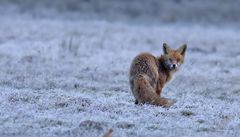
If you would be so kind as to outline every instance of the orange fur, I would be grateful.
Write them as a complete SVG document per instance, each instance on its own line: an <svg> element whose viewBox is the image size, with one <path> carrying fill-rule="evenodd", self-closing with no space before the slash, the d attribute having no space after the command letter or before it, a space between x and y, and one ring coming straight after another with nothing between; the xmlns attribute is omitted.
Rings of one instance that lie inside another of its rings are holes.
<svg viewBox="0 0 240 137"><path fill-rule="evenodd" d="M141 104L145 104L145 103L159 106L168 107L169 107L175 103L175 101L161 97L161 93L163 88L165 84L171 80L173 74L177 71L180 66L184 61L185 52L187 47L186 45L181 46L180 48L176 50L172 49L166 44L164 42L163 47L164 55L159 56L161 57L156 57L148 53L142 53L135 57L131 64L129 80L131 89L133 94L136 99L136 104L140 103Z"/></svg>

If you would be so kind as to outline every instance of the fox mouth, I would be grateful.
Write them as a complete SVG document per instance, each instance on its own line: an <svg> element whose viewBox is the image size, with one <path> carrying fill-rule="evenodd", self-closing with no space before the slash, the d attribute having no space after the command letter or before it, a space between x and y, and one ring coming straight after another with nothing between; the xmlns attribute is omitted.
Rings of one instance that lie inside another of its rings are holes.
<svg viewBox="0 0 240 137"><path fill-rule="evenodd" d="M171 66L170 65L169 70L174 70L175 68Z"/></svg>

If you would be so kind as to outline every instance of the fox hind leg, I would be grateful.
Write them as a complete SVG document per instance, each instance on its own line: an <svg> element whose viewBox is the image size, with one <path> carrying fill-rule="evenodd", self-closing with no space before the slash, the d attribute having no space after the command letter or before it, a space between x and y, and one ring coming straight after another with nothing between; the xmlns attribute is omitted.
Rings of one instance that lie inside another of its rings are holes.
<svg viewBox="0 0 240 137"><path fill-rule="evenodd" d="M136 98L135 103L136 104L138 104L138 100Z"/></svg>
<svg viewBox="0 0 240 137"><path fill-rule="evenodd" d="M133 84L133 93L136 99L135 104L138 103L143 104L145 103L159 106L168 107L169 107L175 103L174 101L167 99L159 97L159 96L150 84L148 78L149 80L148 76L144 75L139 75L138 77L134 79Z"/></svg>

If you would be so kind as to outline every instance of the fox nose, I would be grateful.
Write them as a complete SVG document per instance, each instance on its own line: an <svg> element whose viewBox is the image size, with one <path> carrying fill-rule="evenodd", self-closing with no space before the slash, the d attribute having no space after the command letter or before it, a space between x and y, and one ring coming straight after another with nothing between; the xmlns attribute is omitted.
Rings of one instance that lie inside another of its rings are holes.
<svg viewBox="0 0 240 137"><path fill-rule="evenodd" d="M178 66L176 64L173 64L173 69L174 69Z"/></svg>

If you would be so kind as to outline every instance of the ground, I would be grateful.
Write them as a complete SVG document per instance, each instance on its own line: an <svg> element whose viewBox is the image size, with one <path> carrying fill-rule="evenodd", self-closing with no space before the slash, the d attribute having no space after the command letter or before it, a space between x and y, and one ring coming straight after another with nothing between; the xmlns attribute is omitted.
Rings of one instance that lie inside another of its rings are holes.
<svg viewBox="0 0 240 137"><path fill-rule="evenodd" d="M112 22L97 20L73 20L41 18L17 17L2 17L0 23L0 126L0 136L15 136L24 137L29 136L60 137L76 137L101 136L108 129L113 128L113 137L130 136L194 136L198 137L207 136L211 137L224 136L238 136L240 126L240 103L239 99L240 93L239 78L240 70L240 28L236 26L229 26L199 25L179 23L146 25L129 24L125 22ZM141 52L149 52L156 56L162 55L162 42L168 43L171 47L176 48L184 43L188 45L185 62L173 81L166 86L163 91L163 96L178 100L170 109L148 105L134 105L134 98L130 90L128 78L128 72L132 59Z"/></svg>

